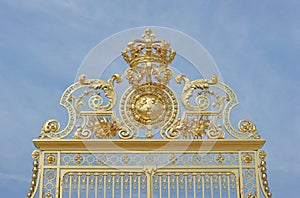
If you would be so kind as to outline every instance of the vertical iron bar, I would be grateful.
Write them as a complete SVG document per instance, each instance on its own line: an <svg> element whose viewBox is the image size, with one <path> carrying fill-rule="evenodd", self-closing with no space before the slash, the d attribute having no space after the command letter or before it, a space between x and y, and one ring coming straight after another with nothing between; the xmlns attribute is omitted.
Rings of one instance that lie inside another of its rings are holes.
<svg viewBox="0 0 300 198"><path fill-rule="evenodd" d="M160 198L162 198L162 186L161 175L158 175L159 179L159 186Z"/></svg>
<svg viewBox="0 0 300 198"><path fill-rule="evenodd" d="M204 179L205 179L203 174L201 175L202 185L202 198L205 198L205 183Z"/></svg>
<svg viewBox="0 0 300 198"><path fill-rule="evenodd" d="M129 178L129 197L131 198L132 196L132 176L130 172L129 175L130 173Z"/></svg>
<svg viewBox="0 0 300 198"><path fill-rule="evenodd" d="M179 189L180 191L179 186L179 175L176 175L176 198L179 198Z"/></svg>
<svg viewBox="0 0 300 198"><path fill-rule="evenodd" d="M219 180L219 191L220 195L219 193L220 197L221 198L222 198L222 186L221 181L222 183L221 178L222 180L222 174L220 173L218 174Z"/></svg>
<svg viewBox="0 0 300 198"><path fill-rule="evenodd" d="M98 174L94 174L95 185L94 189L95 191L95 198L98 198L98 178L99 180Z"/></svg>
<svg viewBox="0 0 300 198"><path fill-rule="evenodd" d="M170 192L171 194L170 183L170 173L167 174L168 184L168 198L171 198Z"/></svg>
<svg viewBox="0 0 300 198"><path fill-rule="evenodd" d="M45 154L43 150L40 154L41 158L40 160L41 164L39 166L39 171L41 171L40 184L39 195L40 197L43 196L43 192L44 180L44 176L43 178L44 172L44 156Z"/></svg>
<svg viewBox="0 0 300 198"><path fill-rule="evenodd" d="M69 181L70 179L69 186L69 198L73 197L72 196L72 174L69 174Z"/></svg>
<svg viewBox="0 0 300 198"><path fill-rule="evenodd" d="M77 174L78 182L78 189L77 190L78 194L78 198L80 198L81 182L81 173L79 173Z"/></svg>
<svg viewBox="0 0 300 198"><path fill-rule="evenodd" d="M194 189L193 188L194 192L194 198L196 198L196 176L194 173L193 178L193 187Z"/></svg>
<svg viewBox="0 0 300 198"><path fill-rule="evenodd" d="M90 197L89 196L89 176L90 175L86 174L86 198Z"/></svg>
<svg viewBox="0 0 300 198"><path fill-rule="evenodd" d="M114 192L115 190L114 189L115 185L114 187L115 181L115 174L114 173L111 175L112 179L112 185L111 183L112 187L111 189L112 191L112 198L116 197L114 196Z"/></svg>
<svg viewBox="0 0 300 198"><path fill-rule="evenodd" d="M106 183L107 175L105 172L103 175L103 197L106 198Z"/></svg>
<svg viewBox="0 0 300 198"><path fill-rule="evenodd" d="M238 193L238 188L240 187L239 182L239 180L238 179L234 180L237 181L235 183L236 193L236 197L239 198L245 196L242 194L244 193L244 189L241 189L241 191L242 193ZM234 175L234 178L236 178L236 175Z"/></svg>
<svg viewBox="0 0 300 198"><path fill-rule="evenodd" d="M227 180L228 188L227 186L228 190L228 197L230 198L231 197L230 186L230 176L231 175L227 174Z"/></svg>
<svg viewBox="0 0 300 198"><path fill-rule="evenodd" d="M57 190L56 197L59 198L62 196L62 185L61 181L62 181L60 168L61 160L61 153L59 150L57 153L57 159L58 157L57 164L57 172L56 170L57 178L57 184L56 186Z"/></svg>
<svg viewBox="0 0 300 198"><path fill-rule="evenodd" d="M124 173L120 174L120 198L123 198L123 180L124 174L122 174Z"/></svg>
<svg viewBox="0 0 300 198"><path fill-rule="evenodd" d="M210 184L211 190L210 188L211 192L211 198L213 198L214 197L213 192L213 175L211 174L209 175L210 179Z"/></svg>
<svg viewBox="0 0 300 198"><path fill-rule="evenodd" d="M152 172L148 171L146 173L147 190L147 198L152 198Z"/></svg>
<svg viewBox="0 0 300 198"><path fill-rule="evenodd" d="M243 179L242 164L242 154L240 150L239 153L239 185L240 183L239 188L240 189L236 188L236 192L237 196L239 194L242 196L244 196L244 190ZM239 189L239 193L238 191Z"/></svg>
<svg viewBox="0 0 300 198"><path fill-rule="evenodd" d="M185 182L185 198L188 198L188 188L187 181L188 183L187 179L188 179L186 174L185 176L184 174Z"/></svg>
<svg viewBox="0 0 300 198"><path fill-rule="evenodd" d="M259 170L258 166L255 165L256 177L256 196L260 197L258 196L260 196L259 191L260 187L259 186L259 177L260 173L259 175ZM259 162L258 157L258 152L255 152L254 155L254 164L258 164L256 163Z"/></svg>
<svg viewBox="0 0 300 198"><path fill-rule="evenodd" d="M141 175L142 174L138 173L138 198L140 198L140 193L141 195L140 188L140 183Z"/></svg>

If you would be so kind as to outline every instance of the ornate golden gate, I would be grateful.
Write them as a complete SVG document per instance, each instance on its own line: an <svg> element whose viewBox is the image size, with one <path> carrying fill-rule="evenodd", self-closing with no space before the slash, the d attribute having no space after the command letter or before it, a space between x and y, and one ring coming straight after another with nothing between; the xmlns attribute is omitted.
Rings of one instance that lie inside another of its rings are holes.
<svg viewBox="0 0 300 198"><path fill-rule="evenodd" d="M238 102L235 93L215 75L210 79L201 79L190 81L185 75L178 75L173 79L173 71L168 66L177 54L170 48L170 44L162 40L154 40L155 36L148 28L140 39L130 42L122 55L130 67L126 70L124 75L130 84L118 101L114 83L121 83L122 75L115 74L107 81L95 79L86 79L84 75L80 76L78 81L66 89L61 98L60 103L68 111L69 117L66 127L60 131L60 122L56 120L49 120L44 125L39 138L32 141L37 148L32 154L34 160L31 186L27 197L54 198L88 197L92 198L109 197L121 198L132 197L173 197L215 198L224 197L249 198L272 197L268 186L266 170L265 152L260 149L266 141L258 135L255 125L249 120L241 120L238 124L238 129L233 128L230 122L230 111ZM168 87L169 82L174 79L179 84L183 82L184 86L178 84L178 90L182 90L179 101L175 92ZM115 106L119 106L119 110L115 112Z"/></svg>

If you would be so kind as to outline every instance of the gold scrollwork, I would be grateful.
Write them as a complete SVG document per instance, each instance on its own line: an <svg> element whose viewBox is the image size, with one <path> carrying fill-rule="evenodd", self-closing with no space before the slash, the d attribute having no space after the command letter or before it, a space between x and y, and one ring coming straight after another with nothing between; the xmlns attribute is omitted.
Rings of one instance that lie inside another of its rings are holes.
<svg viewBox="0 0 300 198"><path fill-rule="evenodd" d="M255 125L252 121L248 120L241 120L238 125L239 130L236 130L236 129L232 127L230 119L230 113L232 109L233 108L238 105L238 100L235 93L233 91L229 86L224 83L220 82L219 83L212 85L211 86L221 90L222 91L227 95L227 103L226 103L222 112L223 125L229 134L234 137L240 139L247 139L252 138L259 139L260 137L257 130Z"/></svg>
<svg viewBox="0 0 300 198"><path fill-rule="evenodd" d="M256 126L252 121L248 120L240 120L238 124L238 127L240 131L245 133L249 133L249 132L253 134L257 134Z"/></svg>
<svg viewBox="0 0 300 198"><path fill-rule="evenodd" d="M53 119L46 122L43 126L41 132L41 136L38 138L44 139L42 138L58 139L66 137L72 130L74 127L76 123L76 113L74 108L71 102L72 102L72 94L77 90L81 88L80 82L76 82L67 88L62 95L61 99L60 100L60 105L64 107L68 112L69 117L67 125L63 130L59 131L59 127L60 125L59 121Z"/></svg>
<svg viewBox="0 0 300 198"><path fill-rule="evenodd" d="M86 118L87 122L82 125L77 125L76 127L76 131L74 135L75 140L76 139L87 139L98 138L96 139L110 138L114 137L117 135L122 139L128 139L132 137L132 134L116 120L115 115L111 113L105 116L101 115L102 114L98 115L90 116L92 115L86 116Z"/></svg>
<svg viewBox="0 0 300 198"><path fill-rule="evenodd" d="M236 138L241 138L245 139L250 138L261 138L257 133L256 126L252 121L248 120L241 120L238 124L238 130L233 128L230 122L230 112L232 108L238 104L238 101L235 94L230 87L223 83L219 81L217 76L213 75L211 79L202 79L191 81L184 75L178 75L175 79L177 83L185 82L184 87L182 91L181 97L181 101L184 107L188 110L192 112L192 114L200 116L207 115L211 116L209 119L212 124L211 124L209 128L206 128L208 137L211 138L216 137L221 138L225 138L225 134L222 130L223 126L227 131L230 135ZM196 106L191 104L190 101L196 89L200 90L198 94L195 99ZM177 128L170 132L171 136L176 137L174 136L178 131L178 124ZM222 124L215 124L217 118L222 120ZM226 95L221 96L216 92L211 89L214 89ZM184 120L183 118L180 125L184 125ZM211 106L211 110L207 109Z"/></svg>
<svg viewBox="0 0 300 198"><path fill-rule="evenodd" d="M209 106L210 105L210 101L208 97L205 95L198 95L195 100L196 104L198 104L199 109L202 111L206 110Z"/></svg>
<svg viewBox="0 0 300 198"><path fill-rule="evenodd" d="M89 106L90 108L94 110L101 110L101 106L103 102L103 98L99 95L95 95L91 97L90 96L89 102L88 100Z"/></svg>
<svg viewBox="0 0 300 198"><path fill-rule="evenodd" d="M172 79L173 75L173 71L165 65L156 64L148 62L146 63L142 63L138 66L132 68L128 68L125 72L126 79L134 86L137 86L142 83L142 81L146 76L146 82L152 82L152 75L159 83L164 84L166 84Z"/></svg>
<svg viewBox="0 0 300 198"><path fill-rule="evenodd" d="M190 104L190 99L193 95L193 93L196 89L207 90L211 84L212 85L218 83L218 77L215 75L212 76L212 79L208 80L209 79L203 79L195 80L191 82L186 76L182 75L177 75L175 79L178 84L180 84L183 80L185 84L181 95L181 100L185 108L190 111L201 110L206 110L209 104L207 105L210 101L206 96L202 96L200 95L196 98L198 105L199 106L194 106ZM205 101L204 102L204 103L201 102Z"/></svg>
<svg viewBox="0 0 300 198"><path fill-rule="evenodd" d="M176 53L165 40L153 40L155 37L151 30L147 29L141 39L135 40L129 43L127 47L122 53L123 58L130 66L125 72L125 76L131 85L123 94L120 103L120 110L121 120L107 116L116 105L117 101L117 94L114 86L114 82L120 83L122 79L121 75L115 74L107 81L96 79L86 79L85 75L81 75L76 83L67 88L61 97L60 104L67 109L69 115L69 119L65 128L60 131L60 125L59 121L53 119L48 121L43 125L40 138L60 139L69 135L76 125L75 138L108 138L118 136L123 139L136 137L139 131L138 129L147 130L146 137L152 138L154 134L152 130L159 130L162 137L171 139L176 138L217 138L221 139L225 138L225 129L232 137L241 139L256 138L260 138L255 125L251 120L241 120L238 124L238 129L233 128L230 121L230 110L237 105L238 101L234 92L230 87L219 81L218 75L214 75L209 79L198 79L191 82L185 75L178 75L175 79L178 84L184 82L184 86L181 94L181 101L186 111L183 112L183 117L178 120L179 106L176 95L169 88L167 84L173 77L173 70L167 67L173 60ZM91 112L97 112L97 118L85 115L87 109ZM82 88L81 93L75 92ZM190 101L195 98L194 102Z"/></svg>
<svg viewBox="0 0 300 198"><path fill-rule="evenodd" d="M77 120L80 116L79 106L86 106L82 101L83 98L89 95L90 92L94 92L99 89L103 90L105 96L108 100L108 104L103 106L102 106L102 99L99 95L95 95L91 97L89 101L89 105L92 110L104 110L108 111L112 109L115 105L117 100L117 95L114 86L114 80L119 84L122 80L121 75L115 73L107 82L102 80L93 79L88 81L84 75L79 76L79 82L75 83L66 89L62 96L60 101L60 105L67 109L69 117L68 122L66 126L63 130L59 131L60 127L60 122L56 120L52 119L48 121L43 125L40 138L60 139L65 137L69 135L75 126ZM82 95L77 98L73 96L74 92L75 92L83 88L89 88L89 91L84 91ZM72 100L75 104L73 106Z"/></svg>
<svg viewBox="0 0 300 198"><path fill-rule="evenodd" d="M221 125L217 125L213 124L212 127L210 127L207 131L207 135L209 139L223 139L225 138L225 134L223 130L222 131L222 127Z"/></svg>
<svg viewBox="0 0 300 198"><path fill-rule="evenodd" d="M214 116L201 115L200 113L194 112L185 112L183 119L178 119L165 133L166 138L171 139L183 138L186 139L192 139L196 138L205 139L206 137L209 139L224 139L225 137L225 133L223 132L222 127L220 124L216 124L216 117Z"/></svg>
<svg viewBox="0 0 300 198"><path fill-rule="evenodd" d="M117 74L114 74L107 82L99 79L87 80L85 75L83 75L79 76L79 81L81 85L88 86L90 89L95 90L101 89L104 91L105 97L107 97L109 101L107 105L101 107L102 103L102 99L99 95L95 95L90 98L89 101L90 106L95 110L104 110L108 111L112 109L115 105L117 100L117 94L114 87L114 81L118 82L116 83L121 83L122 79L121 75ZM76 103L79 104L79 102ZM81 97L80 100L81 102Z"/></svg>
<svg viewBox="0 0 300 198"><path fill-rule="evenodd" d="M42 128L42 133L41 131L42 135L41 134L40 138L44 138L47 133L57 133L55 132L59 131L60 127L60 122L57 120L52 119L48 121L47 121Z"/></svg>

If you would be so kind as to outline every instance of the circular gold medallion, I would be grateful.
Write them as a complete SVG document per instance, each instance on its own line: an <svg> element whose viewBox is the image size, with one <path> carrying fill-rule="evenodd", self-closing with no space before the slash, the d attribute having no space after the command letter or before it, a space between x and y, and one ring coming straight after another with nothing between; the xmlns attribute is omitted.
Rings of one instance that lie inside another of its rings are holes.
<svg viewBox="0 0 300 198"><path fill-rule="evenodd" d="M143 84L137 87L130 87L123 95L121 104L120 109L122 119L125 120L127 125L132 125L144 127L147 125L154 125L155 128L159 125L164 125L165 123L169 123L177 117L178 111L178 103L176 98L173 92L165 85L151 82Z"/></svg>
<svg viewBox="0 0 300 198"><path fill-rule="evenodd" d="M155 95L151 94L147 94L139 97L138 98L135 104L135 107L139 116L140 117L145 120L154 120L158 118L164 112L165 106L160 98Z"/></svg>

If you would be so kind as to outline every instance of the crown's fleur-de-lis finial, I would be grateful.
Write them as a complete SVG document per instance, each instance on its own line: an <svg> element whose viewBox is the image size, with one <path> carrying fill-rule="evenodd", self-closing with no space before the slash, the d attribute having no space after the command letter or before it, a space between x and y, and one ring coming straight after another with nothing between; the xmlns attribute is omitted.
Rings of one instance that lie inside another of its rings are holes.
<svg viewBox="0 0 300 198"><path fill-rule="evenodd" d="M143 39L136 39L128 43L128 44L124 51L122 51L122 55L125 61L129 64L130 68L126 69L126 77L129 81L130 84L139 85L143 80L146 76L146 82L151 82L155 80L163 84L167 84L173 76L173 72L168 66L173 60L176 54L176 52L171 48L169 43L164 40L154 40L156 37L156 35L152 33L151 29L147 28L144 34L140 37Z"/></svg>
<svg viewBox="0 0 300 198"><path fill-rule="evenodd" d="M164 65L165 66L169 65L173 60L176 54L176 52L171 48L169 43L163 40L152 40L157 37L156 36L156 35L152 33L152 30L148 28L142 36L141 35L142 39L137 39L130 42L128 44L125 50L123 52L122 50L122 55L125 60L130 66L131 67L135 67L141 64L148 62L153 62Z"/></svg>
<svg viewBox="0 0 300 198"><path fill-rule="evenodd" d="M146 42L151 42L152 40L152 39L156 38L156 35L152 33L152 30L148 28L144 31L146 32L141 36Z"/></svg>

